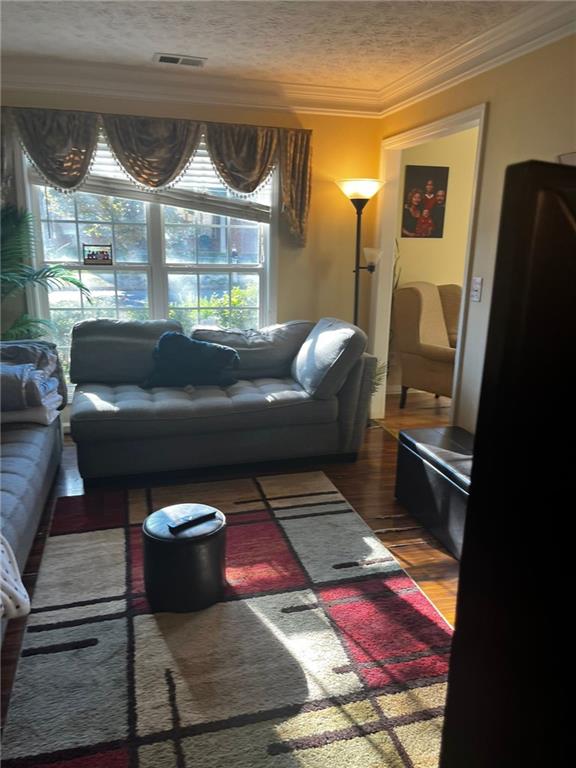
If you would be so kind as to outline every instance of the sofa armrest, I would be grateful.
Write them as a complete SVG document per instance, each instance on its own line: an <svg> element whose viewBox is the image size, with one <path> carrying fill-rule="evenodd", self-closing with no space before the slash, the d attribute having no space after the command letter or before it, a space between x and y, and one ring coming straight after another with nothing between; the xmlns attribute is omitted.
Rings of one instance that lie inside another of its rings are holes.
<svg viewBox="0 0 576 768"><path fill-rule="evenodd" d="M370 405L372 396L372 384L377 364L377 358L371 354L363 353L350 372L342 388L338 394L341 449L343 453L356 453L361 447L369 416Z"/></svg>
<svg viewBox="0 0 576 768"><path fill-rule="evenodd" d="M341 389L355 364L366 348L367 338L363 330L347 322L334 318L322 318L316 324L305 339L292 364L292 376L314 399L328 399L336 395Z"/></svg>

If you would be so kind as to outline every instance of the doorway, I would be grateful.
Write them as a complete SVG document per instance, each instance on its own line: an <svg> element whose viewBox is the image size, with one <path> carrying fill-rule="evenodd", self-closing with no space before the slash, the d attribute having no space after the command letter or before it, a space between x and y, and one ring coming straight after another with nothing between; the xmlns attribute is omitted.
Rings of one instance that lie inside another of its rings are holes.
<svg viewBox="0 0 576 768"><path fill-rule="evenodd" d="M388 387L382 386L373 398L372 417L380 419L385 416L387 389L393 392L400 389L399 374L395 372L394 360L389 358L392 298L395 277L401 284L420 281L438 284L456 284L462 286L462 299L458 321L458 342L455 361L452 399L443 399L445 405L449 405L449 423L458 423L458 405L462 364L465 341L464 335L471 278L470 267L485 111L485 104L408 132L383 140L380 177L386 181L380 200L378 239L381 255L374 281L371 308L370 332L373 353L388 367ZM402 214L404 206L405 181L418 167L447 168L446 211L442 237L402 237ZM416 402L423 403L420 396Z"/></svg>

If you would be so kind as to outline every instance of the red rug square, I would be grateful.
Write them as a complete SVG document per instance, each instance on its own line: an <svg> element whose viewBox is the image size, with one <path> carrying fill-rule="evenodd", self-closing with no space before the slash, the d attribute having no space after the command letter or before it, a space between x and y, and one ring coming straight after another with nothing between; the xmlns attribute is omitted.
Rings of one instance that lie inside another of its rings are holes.
<svg viewBox="0 0 576 768"><path fill-rule="evenodd" d="M369 667L359 670L368 687L373 689L396 683L401 684L414 680L431 678L435 679L448 673L449 665L449 653L441 655L434 655L403 662L395 663L388 662L385 666Z"/></svg>
<svg viewBox="0 0 576 768"><path fill-rule="evenodd" d="M306 586L307 578L277 526L271 521L266 522L232 526L227 529L226 563L227 595L237 595L258 594L263 592L285 590Z"/></svg>
<svg viewBox="0 0 576 768"><path fill-rule="evenodd" d="M349 651L357 663L379 662L392 659L401 659L432 649L443 648L450 644L450 633L448 627L425 597L419 591L396 596L391 589L388 594L381 594L360 598L355 601L326 606L329 614L338 625Z"/></svg>
<svg viewBox="0 0 576 768"><path fill-rule="evenodd" d="M48 768L105 768L129 768L130 763L128 749L119 749L75 758L55 761L57 762L41 763ZM40 768L40 764L35 761L31 762L26 761L22 764L23 768Z"/></svg>

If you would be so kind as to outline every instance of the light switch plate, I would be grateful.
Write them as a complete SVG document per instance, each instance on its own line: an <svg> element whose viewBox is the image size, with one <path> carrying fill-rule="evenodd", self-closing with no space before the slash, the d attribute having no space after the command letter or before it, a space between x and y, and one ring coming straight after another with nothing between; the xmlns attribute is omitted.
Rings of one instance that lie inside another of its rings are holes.
<svg viewBox="0 0 576 768"><path fill-rule="evenodd" d="M476 302L480 302L482 293L483 278L478 276L472 277L471 285L470 300Z"/></svg>

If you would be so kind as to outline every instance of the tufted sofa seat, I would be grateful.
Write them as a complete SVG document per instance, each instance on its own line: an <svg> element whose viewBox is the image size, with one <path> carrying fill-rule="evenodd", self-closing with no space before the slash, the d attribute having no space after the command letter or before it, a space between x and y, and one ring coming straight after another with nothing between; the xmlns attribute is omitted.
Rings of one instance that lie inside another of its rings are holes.
<svg viewBox="0 0 576 768"><path fill-rule="evenodd" d="M237 383L224 387L212 385L144 389L141 385L152 371L154 346L165 331L183 332L177 321L125 321L91 320L77 324L72 331L71 378L77 385L71 408L71 434L77 444L79 469L85 479L169 471L198 467L312 456L344 455L355 456L361 444L368 416L375 358L365 353L366 336L359 328L331 317L318 322L294 321L255 331L196 330L193 338L234 346L240 357Z"/></svg>
<svg viewBox="0 0 576 768"><path fill-rule="evenodd" d="M59 419L48 426L28 423L3 424L1 434L0 506L2 514L2 531L12 547L16 559L22 573L32 545L60 460L62 448L61 424Z"/></svg>
<svg viewBox="0 0 576 768"><path fill-rule="evenodd" d="M233 430L267 428L294 425L310 425L334 422L338 415L338 402L336 396L325 400L316 400L291 378L242 380L226 388L215 386L188 386L182 389L166 388L143 389L135 385L79 385L76 391L74 414L74 435L76 439L120 439L129 428L131 437L147 437L152 433L159 436L229 432Z"/></svg>

